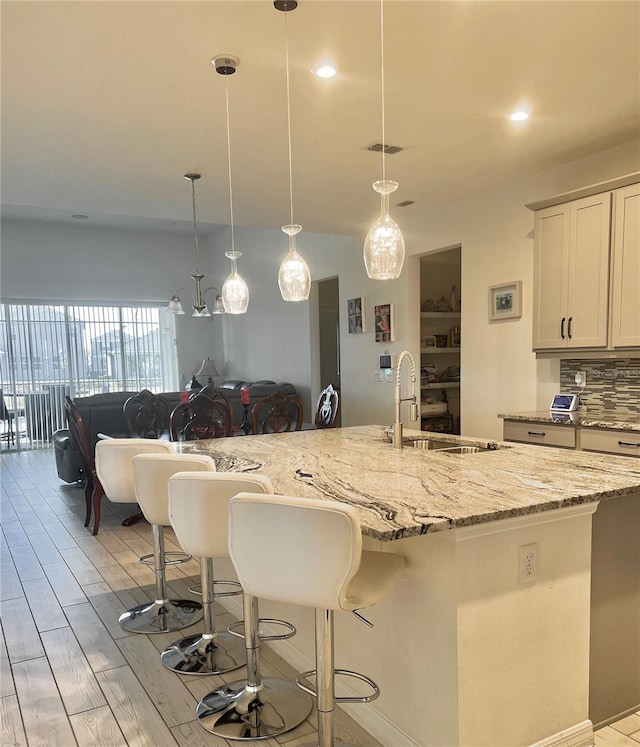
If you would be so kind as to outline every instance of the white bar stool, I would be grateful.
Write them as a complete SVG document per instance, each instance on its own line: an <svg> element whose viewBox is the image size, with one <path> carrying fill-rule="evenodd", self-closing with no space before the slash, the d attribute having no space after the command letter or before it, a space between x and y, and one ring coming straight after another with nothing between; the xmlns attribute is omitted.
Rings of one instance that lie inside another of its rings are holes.
<svg viewBox="0 0 640 747"><path fill-rule="evenodd" d="M95 467L97 476L107 498L113 503L137 503L133 482L133 470L131 462L134 456L141 454L159 453L160 454L175 453L175 449L172 443L163 440L143 438L106 438L97 441L95 448ZM99 512L99 502L94 509Z"/></svg>
<svg viewBox="0 0 640 747"><path fill-rule="evenodd" d="M151 524L153 540L153 561L156 585L155 600L135 607L122 614L119 619L120 626L131 632L150 634L172 632L192 625L203 617L202 605L194 600L184 599L167 599L165 566L186 561L190 557L180 552L181 558L167 560L164 548L164 527L170 524L168 514L168 478L177 471L215 471L215 462L209 457L202 455L178 454L172 453L140 454L132 458L133 482L136 499L147 521Z"/></svg>
<svg viewBox="0 0 640 747"><path fill-rule="evenodd" d="M312 700L298 688L293 680L260 677L260 641L288 638L296 632L294 626L279 620L259 619L257 598L244 595L244 636L230 631L242 623L233 625L226 633L216 633L213 624L213 557L229 557L228 532L228 501L238 492L258 497L274 492L270 481L265 475L233 473L190 473L173 475L169 481L169 512L172 525L181 544L186 550L201 557L204 615L204 635L185 638L169 647L162 654L163 664L181 673L206 674L219 672L230 657L239 660L235 647L241 647L242 656L238 667L247 662L247 679L226 684L205 696L197 706L196 713L200 724L205 730L229 740L258 740L276 736L301 724L311 712ZM285 627L288 631L282 635L261 635L259 629L261 621Z"/></svg>
<svg viewBox="0 0 640 747"><path fill-rule="evenodd" d="M347 670L334 669L333 616L335 610L354 611L373 605L388 591L404 568L404 559L397 554L362 551L361 529L355 508L335 501L271 495L258 496L240 492L229 503L229 549L231 558L246 595L258 595L262 598L315 608L315 638L316 670L298 676L298 685L315 696L318 715L318 741L303 747L349 747L334 740L334 712L336 702L369 702L379 696L379 688L369 677ZM372 694L361 697L335 698L334 679L336 674L360 679L372 687ZM301 681L316 674L317 692Z"/></svg>
<svg viewBox="0 0 640 747"><path fill-rule="evenodd" d="M221 674L241 667L246 663L245 644L238 637L227 631L218 632L215 627L214 606L216 597L242 594L241 585L236 581L215 580L213 558L228 557L228 500L239 491L256 492L273 492L270 481L265 476L222 473L179 472L169 478L169 519L180 544L187 552L200 558L201 574L201 590L204 618L203 633L185 637L168 646L161 654L162 663L168 668L179 673L198 675ZM237 588L232 591L216 593L217 585Z"/></svg>

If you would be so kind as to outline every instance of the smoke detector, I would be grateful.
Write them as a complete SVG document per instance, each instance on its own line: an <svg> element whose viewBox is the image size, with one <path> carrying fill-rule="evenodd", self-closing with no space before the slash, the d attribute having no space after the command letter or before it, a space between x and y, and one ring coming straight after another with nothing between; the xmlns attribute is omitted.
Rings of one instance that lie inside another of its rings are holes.
<svg viewBox="0 0 640 747"><path fill-rule="evenodd" d="M230 75L234 74L239 63L239 59L230 55L220 55L211 59L211 62L218 74L225 75Z"/></svg>

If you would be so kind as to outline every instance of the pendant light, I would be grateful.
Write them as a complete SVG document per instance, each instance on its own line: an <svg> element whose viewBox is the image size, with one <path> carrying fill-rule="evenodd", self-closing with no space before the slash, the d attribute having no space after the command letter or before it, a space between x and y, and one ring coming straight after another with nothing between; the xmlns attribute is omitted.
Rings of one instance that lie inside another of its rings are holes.
<svg viewBox="0 0 640 747"><path fill-rule="evenodd" d="M243 254L235 248L231 156L230 131L229 101L227 79L225 81L225 99L226 121L228 169L230 216L231 244L231 251L225 252L225 256L231 260L231 272L222 286L222 301L225 313L234 314L241 314L246 313L249 302L249 290L247 284L237 271L237 261ZM212 58L216 72L226 77L235 73L239 60L228 55Z"/></svg>
<svg viewBox="0 0 640 747"><path fill-rule="evenodd" d="M290 207L290 224L282 227L282 231L289 237L289 251L280 266L278 276L278 283L283 300L293 302L306 301L310 295L311 281L309 269L305 261L296 249L296 235L302 230L302 226L295 224L293 216L292 163L291 134L290 89L289 55L288 44L287 12L295 9L298 3L294 0L274 0L274 8L285 13L285 54L288 142L289 185Z"/></svg>
<svg viewBox="0 0 640 747"><path fill-rule="evenodd" d="M382 180L374 182L373 189L381 195L381 213L379 219L370 227L365 240L363 250L365 268L370 279L386 280L398 278L402 270L405 254L404 239L399 227L389 214L389 195L399 187L397 182L386 179L386 171L385 152L387 147L385 137L384 30L384 0L380 0L381 74L382 166Z"/></svg>

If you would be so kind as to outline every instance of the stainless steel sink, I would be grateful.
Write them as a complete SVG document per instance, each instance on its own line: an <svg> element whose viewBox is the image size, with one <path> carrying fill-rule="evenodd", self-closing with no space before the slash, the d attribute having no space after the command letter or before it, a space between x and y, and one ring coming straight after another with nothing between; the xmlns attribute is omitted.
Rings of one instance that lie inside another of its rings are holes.
<svg viewBox="0 0 640 747"><path fill-rule="evenodd" d="M487 445L465 445L442 439L434 438L420 438L419 436L407 435L403 437L403 446L418 449L441 452L451 454L470 454L491 451L501 448L496 443L492 442ZM385 432L387 440L391 442L391 434L390 429Z"/></svg>

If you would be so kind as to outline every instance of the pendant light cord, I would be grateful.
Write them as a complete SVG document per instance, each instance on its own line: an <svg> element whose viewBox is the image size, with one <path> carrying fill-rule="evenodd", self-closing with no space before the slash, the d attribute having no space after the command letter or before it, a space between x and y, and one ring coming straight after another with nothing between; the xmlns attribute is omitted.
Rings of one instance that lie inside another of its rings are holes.
<svg viewBox="0 0 640 747"><path fill-rule="evenodd" d="M384 0L380 0L380 30L381 52L381 111L382 133L382 180L386 182L386 168L385 155L386 149L385 126L385 76L384 53Z"/></svg>
<svg viewBox="0 0 640 747"><path fill-rule="evenodd" d="M231 156L230 133L229 101L228 92L228 82L225 78L225 94L226 116L227 142L228 168L229 193L230 213L231 239L231 250L235 252L234 229L233 196L232 183Z"/></svg>
<svg viewBox="0 0 640 747"><path fill-rule="evenodd" d="M293 206L292 173L291 121L290 96L289 50L288 43L288 29L287 12L284 13L285 25L285 56L286 78L287 114L288 140L289 181L290 203L290 224L294 225Z"/></svg>
<svg viewBox="0 0 640 747"><path fill-rule="evenodd" d="M195 190L195 179L190 179L191 183L192 193L192 210L194 230L195 263L196 275L200 274L199 273L199 256L198 243L197 226L196 213Z"/></svg>

